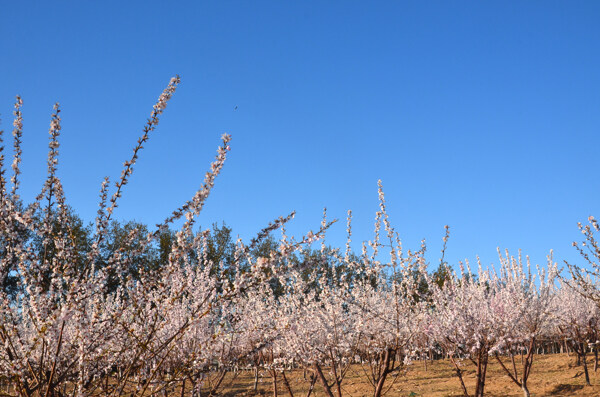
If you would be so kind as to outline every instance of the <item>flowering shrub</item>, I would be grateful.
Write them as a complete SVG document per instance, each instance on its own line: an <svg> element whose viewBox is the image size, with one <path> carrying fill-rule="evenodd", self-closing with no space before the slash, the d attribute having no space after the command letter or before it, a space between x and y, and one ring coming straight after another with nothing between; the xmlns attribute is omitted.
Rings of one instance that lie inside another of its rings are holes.
<svg viewBox="0 0 600 397"><path fill-rule="evenodd" d="M476 370L475 397L484 395L487 368L490 356L495 357L510 378L522 389L525 396L529 396L527 382L532 365L535 340L552 326L551 316L555 310L554 289L553 281L556 275L556 267L549 257L548 272L539 268L537 275L532 274L528 260L525 266L521 257L515 258L508 255L504 257L499 253L501 263L500 274L489 270L484 270L479 266L478 274L473 274L470 269L461 268L461 276L454 275L441 287L433 283L432 303L433 307L428 322L427 331L432 339L436 341L448 355L455 369L464 393L468 395L467 387L464 382L460 362L463 357L474 363ZM526 358L522 360L523 368L520 377L517 372L514 356L522 352L526 353ZM510 371L504 364L500 354L507 355L511 358L514 371Z"/></svg>

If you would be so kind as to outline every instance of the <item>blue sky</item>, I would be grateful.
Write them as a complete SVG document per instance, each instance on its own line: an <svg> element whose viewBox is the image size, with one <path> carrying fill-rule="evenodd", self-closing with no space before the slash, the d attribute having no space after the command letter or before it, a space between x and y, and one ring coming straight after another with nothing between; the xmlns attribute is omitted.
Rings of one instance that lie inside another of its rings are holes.
<svg viewBox="0 0 600 397"><path fill-rule="evenodd" d="M232 153L199 221L204 226L223 220L246 239L276 217L297 210L290 232L298 234L318 227L323 207L341 222L330 232L329 244L344 245L346 210L353 209L355 249L360 250L360 241L371 238L377 202L377 179L383 180L391 219L407 246L416 249L421 238L428 239L430 262L437 263L444 225L449 224L452 232L447 255L451 263L480 254L484 264L497 263L495 248L521 249L540 264L552 247L557 260L579 261L570 242L580 239L576 224L592 214L600 215L598 173L600 106L600 5L596 2L357 2L326 1L280 2L64 2L4 2L0 7L0 111L9 148L14 95L23 96L25 121L22 196L29 201L39 190L44 179L48 124L53 102L61 102L63 122L60 173L70 203L85 220L94 219L100 182L106 174L115 180L132 149L153 104L171 76L181 74L182 83L141 156L130 184L126 188L116 217L154 224L195 193L224 131L233 134Z"/></svg>

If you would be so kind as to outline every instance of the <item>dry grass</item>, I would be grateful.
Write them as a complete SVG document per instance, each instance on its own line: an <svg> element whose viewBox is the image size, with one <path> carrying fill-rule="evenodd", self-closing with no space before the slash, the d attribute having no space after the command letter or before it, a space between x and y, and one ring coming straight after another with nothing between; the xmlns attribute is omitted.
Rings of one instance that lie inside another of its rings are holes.
<svg viewBox="0 0 600 397"><path fill-rule="evenodd" d="M529 387L532 396L600 396L600 370L595 374L593 370L593 362L589 367L592 386L586 386L582 366L575 366L575 357L564 354L535 356ZM451 396L462 396L461 387L449 360L439 360L429 364L426 371L422 362L415 362L403 376L399 377L386 396L436 397ZM235 377L227 378L224 390L225 396L273 396L272 380L266 372L262 371L257 394L252 391L253 377L252 372L241 372ZM491 360L486 383L486 396L522 396L522 391L504 373L495 360ZM353 366L343 384L344 393L348 396L371 396L372 392L361 366ZM303 371L299 370L288 374L294 397L305 397L309 383L303 379ZM474 371L467 367L466 381L470 391L474 389ZM289 396L280 379L277 387L280 396ZM317 382L312 396L319 397L325 395Z"/></svg>

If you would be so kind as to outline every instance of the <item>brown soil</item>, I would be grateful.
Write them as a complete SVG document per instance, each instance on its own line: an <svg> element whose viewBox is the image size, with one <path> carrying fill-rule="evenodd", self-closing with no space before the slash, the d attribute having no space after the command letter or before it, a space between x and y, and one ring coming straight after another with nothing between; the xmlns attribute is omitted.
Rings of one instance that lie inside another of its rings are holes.
<svg viewBox="0 0 600 397"><path fill-rule="evenodd" d="M564 354L536 355L528 383L531 396L600 396L600 371L594 373L592 360L588 360L590 374L591 386L585 386L583 367L575 365L575 357ZM429 397L462 396L462 390L452 365L448 360L437 360L428 363L426 371L423 362L414 362L392 385L386 396ZM227 396L273 396L272 379L266 371L261 371L257 393L252 390L253 376L251 371L241 371L236 377L230 376L226 379L223 393ZM517 396L524 395L519 387L512 382L495 360L490 359L486 383L485 394L490 397ZM342 385L344 396L371 396L373 391L360 364L352 367ZM286 373L295 397L305 397L310 383L304 379L302 369ZM474 390L475 378L472 363L464 361L465 380L470 393ZM278 386L278 396L289 396L279 375ZM321 397L325 395L320 385L316 383L312 396Z"/></svg>

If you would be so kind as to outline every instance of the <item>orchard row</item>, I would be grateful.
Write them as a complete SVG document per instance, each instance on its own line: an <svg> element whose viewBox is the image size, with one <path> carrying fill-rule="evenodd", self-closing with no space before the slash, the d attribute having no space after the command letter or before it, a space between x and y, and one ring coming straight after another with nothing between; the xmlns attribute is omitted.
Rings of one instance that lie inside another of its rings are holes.
<svg viewBox="0 0 600 397"><path fill-rule="evenodd" d="M250 242L232 241L226 228L194 232L195 222L231 148L226 134L198 192L153 230L138 224L118 225L112 218L122 192L132 174L141 149L155 129L180 80L174 77L155 105L134 151L112 189L107 177L102 184L97 218L92 228L85 228L67 205L57 171L61 122L58 104L51 117L47 180L34 202L24 206L19 196L23 102L17 97L13 133L13 160L10 171L0 150L0 381L4 394L26 396L152 395L177 390L183 395L218 394L226 372L241 368L266 370L292 393L285 375L290 368L305 369L310 393L317 382L329 397L344 395L343 385L349 366L357 362L369 367L368 375L374 396L381 396L413 361L427 357L450 358L465 395L483 396L489 360L496 360L526 397L537 347L549 343L567 344L582 358L587 381L586 353L595 352L600 315L596 283L600 251L593 234L600 230L594 217L582 230L586 241L576 247L588 263L587 271L571 265L569 278L560 277L550 256L547 266L532 268L526 258L500 253L499 267L453 270L442 259L436 273L427 273L424 245L415 251L405 250L389 219L381 184L373 240L364 243L360 254L351 251L351 212L347 222L348 244L342 250L318 245L330 225L325 216L319 230L297 239L286 236L285 225L294 215L278 218ZM476 365L476 389L468 390L461 374L469 365ZM183 224L177 232L171 230L176 222ZM277 228L281 231L279 240L272 237Z"/></svg>

